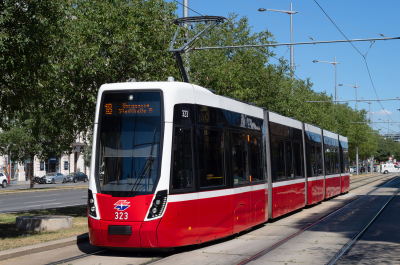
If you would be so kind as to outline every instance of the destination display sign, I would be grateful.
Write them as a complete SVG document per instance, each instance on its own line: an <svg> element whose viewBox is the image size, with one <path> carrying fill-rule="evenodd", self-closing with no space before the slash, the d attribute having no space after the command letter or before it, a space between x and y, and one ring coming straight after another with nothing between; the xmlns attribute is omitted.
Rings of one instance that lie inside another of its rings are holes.
<svg viewBox="0 0 400 265"><path fill-rule="evenodd" d="M106 94L104 98L102 115L103 117L128 116L160 116L160 93L155 93L149 92L147 93L114 93Z"/></svg>

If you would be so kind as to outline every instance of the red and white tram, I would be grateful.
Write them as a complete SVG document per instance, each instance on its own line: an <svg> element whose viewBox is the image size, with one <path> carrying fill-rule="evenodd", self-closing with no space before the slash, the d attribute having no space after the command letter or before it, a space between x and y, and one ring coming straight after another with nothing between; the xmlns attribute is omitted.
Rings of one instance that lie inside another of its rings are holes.
<svg viewBox="0 0 400 265"><path fill-rule="evenodd" d="M201 243L231 235L308 205L347 191L349 187L348 153L347 138L319 128L237 100L217 95L211 91L196 85L178 82L130 82L104 85L100 88L96 109L88 200L89 230L90 241L93 245L105 247L142 248L166 248Z"/></svg>

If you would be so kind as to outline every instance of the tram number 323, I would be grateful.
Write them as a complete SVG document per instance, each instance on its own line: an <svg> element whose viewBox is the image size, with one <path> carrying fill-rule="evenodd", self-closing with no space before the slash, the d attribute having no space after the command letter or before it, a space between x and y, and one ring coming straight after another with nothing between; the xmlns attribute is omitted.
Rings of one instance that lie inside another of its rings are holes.
<svg viewBox="0 0 400 265"><path fill-rule="evenodd" d="M128 212L115 212L115 219L118 220L127 220L128 218Z"/></svg>

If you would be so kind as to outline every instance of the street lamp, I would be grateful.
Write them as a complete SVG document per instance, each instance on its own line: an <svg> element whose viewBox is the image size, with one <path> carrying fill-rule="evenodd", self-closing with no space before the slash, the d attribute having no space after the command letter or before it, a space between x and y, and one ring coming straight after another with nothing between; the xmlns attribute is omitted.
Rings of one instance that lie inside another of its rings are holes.
<svg viewBox="0 0 400 265"><path fill-rule="evenodd" d="M336 58L335 56L335 61L333 62L323 61L313 60L313 63L321 62L322 63L329 63L334 65L335 67L335 104L337 104L337 72L336 65L340 63L338 62L336 62Z"/></svg>
<svg viewBox="0 0 400 265"><path fill-rule="evenodd" d="M355 82L355 85L351 85L339 84L339 86L345 86L354 87L355 89L356 101L356 105L355 106L356 110L358 110L357 105L357 88L360 86L357 86L357 82Z"/></svg>
<svg viewBox="0 0 400 265"><path fill-rule="evenodd" d="M355 86L351 85L339 84L339 86L347 86L354 87L355 89L356 99L356 103L355 107L357 111L358 110L357 105L357 88L360 86L357 86L357 82L356 81ZM356 157L357 165L356 163L357 171L357 176L358 174L358 146L356 146ZM336 64L335 66L335 99L336 97ZM336 61L336 56L335 58L335 63ZM336 105L336 102L335 103Z"/></svg>
<svg viewBox="0 0 400 265"><path fill-rule="evenodd" d="M286 13L290 15L290 29L291 39L291 43L293 43L293 27L292 22L293 24L292 15L298 13L297 11L293 11L292 8L292 2L290 5L290 11L284 10L267 9L263 8L259 8L258 11L262 12L267 11L272 11L277 12ZM293 81L294 65L294 59L293 61L294 54L293 49L293 45L290 45L290 58L291 76L291 77Z"/></svg>

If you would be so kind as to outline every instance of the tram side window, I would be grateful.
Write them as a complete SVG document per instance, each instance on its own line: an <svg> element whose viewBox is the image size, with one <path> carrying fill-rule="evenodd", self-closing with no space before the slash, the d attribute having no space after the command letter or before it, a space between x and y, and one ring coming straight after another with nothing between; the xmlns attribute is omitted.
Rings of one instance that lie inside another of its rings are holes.
<svg viewBox="0 0 400 265"><path fill-rule="evenodd" d="M293 170L293 157L292 146L290 141L286 141L285 146L286 155L285 153L286 159L286 177L288 178L292 178L294 177Z"/></svg>
<svg viewBox="0 0 400 265"><path fill-rule="evenodd" d="M176 127L174 132L173 153L173 166L172 181L171 185L173 190L186 189L192 189L193 187L192 156L191 128L184 128Z"/></svg>
<svg viewBox="0 0 400 265"><path fill-rule="evenodd" d="M309 145L309 153L310 163L311 171L311 175L308 176L313 176L317 175L317 171L315 155L315 146L313 145Z"/></svg>
<svg viewBox="0 0 400 265"><path fill-rule="evenodd" d="M338 158L338 152L337 148L333 148L332 151L332 156L331 154L332 162L332 173L339 173L338 168L339 163Z"/></svg>
<svg viewBox="0 0 400 265"><path fill-rule="evenodd" d="M349 156L348 149L344 149L346 150L343 150L343 158L342 173L346 173L349 172Z"/></svg>
<svg viewBox="0 0 400 265"><path fill-rule="evenodd" d="M331 150L328 146L326 149L325 147L325 164L326 174L330 174L332 173L331 160Z"/></svg>
<svg viewBox="0 0 400 265"><path fill-rule="evenodd" d="M263 178L263 174L262 153L262 141L260 136L250 135L248 135L249 152L250 160L250 182L262 180Z"/></svg>
<svg viewBox="0 0 400 265"><path fill-rule="evenodd" d="M244 133L232 133L232 163L234 175L234 184L240 184L249 183L248 155L247 148L247 135Z"/></svg>
<svg viewBox="0 0 400 265"><path fill-rule="evenodd" d="M225 185L224 160L224 154L225 150L224 145L224 135L222 130L218 130L198 129L197 131L199 154L199 169L200 187L205 187L218 186Z"/></svg>
<svg viewBox="0 0 400 265"><path fill-rule="evenodd" d="M284 141L280 139L274 138L276 137L271 137L271 148L272 170L272 178L273 182L286 179L285 178L285 158L284 154L285 148Z"/></svg>
<svg viewBox="0 0 400 265"><path fill-rule="evenodd" d="M303 162L303 156L302 151L301 144L297 142L292 142L293 154L293 164L294 176L297 178L301 178L303 177L303 173L302 169L303 165L302 160Z"/></svg>
<svg viewBox="0 0 400 265"><path fill-rule="evenodd" d="M321 146L316 146L316 160L317 168L316 175L323 175L323 166L322 153Z"/></svg>

